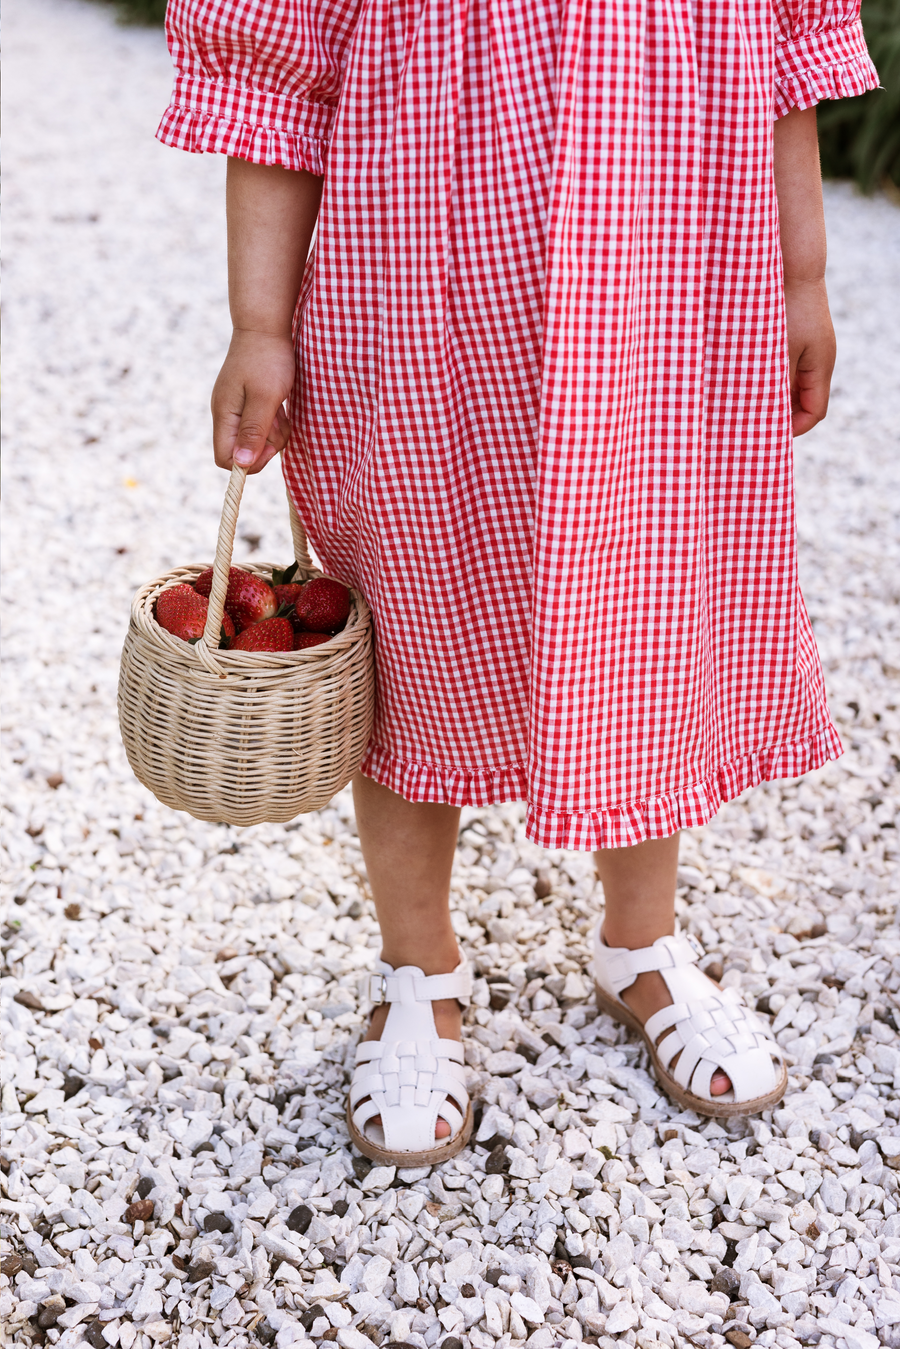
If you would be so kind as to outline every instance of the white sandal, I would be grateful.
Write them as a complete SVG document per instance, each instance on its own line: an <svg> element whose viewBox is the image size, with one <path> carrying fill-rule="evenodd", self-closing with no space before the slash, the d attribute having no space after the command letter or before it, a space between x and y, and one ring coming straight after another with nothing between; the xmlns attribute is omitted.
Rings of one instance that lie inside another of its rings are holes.
<svg viewBox="0 0 900 1349"><path fill-rule="evenodd" d="M649 947L636 950L608 947L603 940L599 922L594 935L594 973L598 1005L602 1010L642 1035L648 1048L658 1080L664 1091L683 1107L705 1116L726 1117L753 1115L778 1103L787 1088L787 1073L782 1052L768 1028L744 1005L735 989L723 989L701 971L693 968L703 950L685 936L663 936ZM620 996L641 973L659 971L674 1002L651 1015L643 1026ZM733 1087L719 1096L711 1095L711 1080L717 1069L728 1075ZM671 1073L668 1068L676 1055L680 1055Z"/></svg>
<svg viewBox="0 0 900 1349"><path fill-rule="evenodd" d="M455 1156L467 1143L473 1130L473 1113L465 1085L463 1044L438 1037L432 1006L434 1000L455 998L465 1007L472 993L472 977L464 958L452 973L427 977L419 967L405 966L398 969L379 961L377 974L364 977L363 991L375 1006L391 1004L380 1040L359 1043L347 1104L347 1122L353 1144L363 1155L385 1165L408 1167L437 1164ZM435 1126L440 1117L451 1127L449 1137L436 1143ZM380 1126L369 1122L380 1115Z"/></svg>

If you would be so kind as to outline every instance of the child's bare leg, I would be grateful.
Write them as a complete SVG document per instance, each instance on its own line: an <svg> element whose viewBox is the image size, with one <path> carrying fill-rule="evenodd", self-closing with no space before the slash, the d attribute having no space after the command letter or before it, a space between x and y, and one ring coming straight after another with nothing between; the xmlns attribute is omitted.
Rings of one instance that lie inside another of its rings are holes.
<svg viewBox="0 0 900 1349"><path fill-rule="evenodd" d="M394 967L416 965L427 975L449 973L459 964L460 954L450 920L449 899L450 880L459 827L460 809L445 804L411 803L374 781L357 773L353 785L357 827L382 934L382 958ZM436 1027L440 1038L461 1040L461 1011L456 999L434 1001L433 1007ZM388 1006L375 1008L366 1039L379 1040L388 1014ZM447 1137L450 1127L442 1119L437 1122L436 1138Z"/></svg>
<svg viewBox="0 0 900 1349"><path fill-rule="evenodd" d="M660 937L674 933L675 919L674 903L677 878L679 834L664 839L647 841L631 847L598 851L594 854L598 875L603 885L605 898L604 939L608 946L635 949L647 947ZM663 978L657 971L639 974L635 982L620 995L643 1024L654 1013L672 1002ZM715 1096L730 1089L730 1081L723 1072L715 1072L710 1089Z"/></svg>

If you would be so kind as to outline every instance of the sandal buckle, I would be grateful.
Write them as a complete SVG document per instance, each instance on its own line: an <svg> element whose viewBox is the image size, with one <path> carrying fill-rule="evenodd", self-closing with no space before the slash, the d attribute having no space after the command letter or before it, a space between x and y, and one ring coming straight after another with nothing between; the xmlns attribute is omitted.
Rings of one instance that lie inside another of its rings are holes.
<svg viewBox="0 0 900 1349"><path fill-rule="evenodd" d="M385 975L381 974L374 974L369 976L369 999L374 1006L379 1006L384 1005L387 1000L386 996L387 992L387 980Z"/></svg>
<svg viewBox="0 0 900 1349"><path fill-rule="evenodd" d="M698 957L704 957L706 953L702 945L693 933L687 932L684 935L686 941Z"/></svg>

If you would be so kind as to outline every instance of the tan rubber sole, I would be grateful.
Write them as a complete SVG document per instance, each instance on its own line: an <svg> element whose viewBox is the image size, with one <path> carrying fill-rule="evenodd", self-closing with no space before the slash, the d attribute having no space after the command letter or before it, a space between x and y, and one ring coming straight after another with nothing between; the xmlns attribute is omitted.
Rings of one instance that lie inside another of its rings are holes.
<svg viewBox="0 0 900 1349"><path fill-rule="evenodd" d="M757 1114L779 1102L787 1089L788 1079L786 1067L781 1063L781 1074L777 1085L770 1093L746 1102L714 1102L697 1096L681 1087L666 1069L659 1058L654 1044L635 1015L603 990L595 980L595 989L598 1006L616 1021L627 1026L641 1036L649 1052L657 1080L663 1091L685 1109L689 1109L700 1115L716 1118L732 1118Z"/></svg>
<svg viewBox="0 0 900 1349"><path fill-rule="evenodd" d="M471 1102L467 1106L466 1116L459 1134L448 1142L427 1150L412 1152L393 1152L377 1145L360 1133L353 1122L348 1098L345 1111L347 1124L353 1144L362 1155L382 1165L408 1169L439 1164L456 1156L467 1144L473 1131L474 1119Z"/></svg>

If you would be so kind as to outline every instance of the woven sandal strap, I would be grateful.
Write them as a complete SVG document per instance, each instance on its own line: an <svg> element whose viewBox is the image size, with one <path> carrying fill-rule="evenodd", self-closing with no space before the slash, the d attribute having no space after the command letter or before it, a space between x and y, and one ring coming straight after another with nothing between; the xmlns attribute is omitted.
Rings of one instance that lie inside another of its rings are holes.
<svg viewBox="0 0 900 1349"><path fill-rule="evenodd" d="M649 947L636 950L617 948L606 948L603 952L606 975L615 991L619 993L630 986L639 974L651 971L661 971L695 963L699 958L699 953L684 936L665 936Z"/></svg>
<svg viewBox="0 0 900 1349"><path fill-rule="evenodd" d="M413 977L411 981L415 1002L426 1002L454 998L466 1002L472 994L472 975L467 969L440 975ZM402 1000L404 988L408 986L408 978L389 974L371 974L363 977L362 993L376 1006Z"/></svg>

